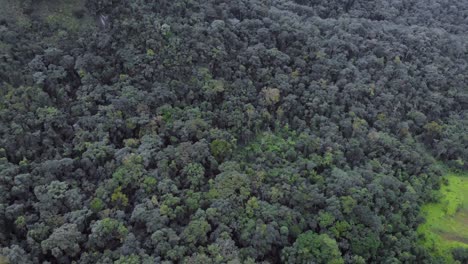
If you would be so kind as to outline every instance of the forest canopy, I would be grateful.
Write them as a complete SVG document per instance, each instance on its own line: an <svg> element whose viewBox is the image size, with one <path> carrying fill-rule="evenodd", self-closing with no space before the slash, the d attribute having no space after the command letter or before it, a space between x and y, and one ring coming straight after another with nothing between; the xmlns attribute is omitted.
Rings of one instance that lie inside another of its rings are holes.
<svg viewBox="0 0 468 264"><path fill-rule="evenodd" d="M0 0L0 217L0 263L22 264L49 263L131 263L246 263L436 263L468 261L468 243L446 252L450 257L435 254L418 228L426 219L420 208L425 204L439 201L443 173L468 170L468 1L437 0L328 0L171 0Z"/></svg>

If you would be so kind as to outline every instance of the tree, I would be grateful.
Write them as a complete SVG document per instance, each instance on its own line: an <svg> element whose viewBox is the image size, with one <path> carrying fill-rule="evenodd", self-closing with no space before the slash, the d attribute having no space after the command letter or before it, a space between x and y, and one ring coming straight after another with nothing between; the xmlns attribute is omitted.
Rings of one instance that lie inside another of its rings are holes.
<svg viewBox="0 0 468 264"><path fill-rule="evenodd" d="M97 221L91 225L91 233L88 241L90 244L99 248L114 248L120 244L126 236L128 234L128 230L123 223L115 219L110 218L106 218Z"/></svg>
<svg viewBox="0 0 468 264"><path fill-rule="evenodd" d="M289 263L308 263L310 262L317 263L336 264L345 263L338 248L337 242L326 234L317 234L312 231L307 231L299 236L291 247L284 248L282 252L282 260Z"/></svg>
<svg viewBox="0 0 468 264"><path fill-rule="evenodd" d="M453 258L458 261L460 261L460 263L464 263L468 262L468 249L466 248L459 247L452 250L452 252Z"/></svg>
<svg viewBox="0 0 468 264"><path fill-rule="evenodd" d="M66 256L73 257L80 253L81 249L79 245L83 240L84 236L79 232L76 224L65 224L54 230L52 234L45 240L41 242L41 246L44 253L50 251L53 256L58 259L63 261L62 256Z"/></svg>
<svg viewBox="0 0 468 264"><path fill-rule="evenodd" d="M216 158L220 161L222 161L231 154L232 150L232 145L228 142L225 140L221 139L217 139L213 141L212 141L210 145L210 148L211 152L215 158Z"/></svg>
<svg viewBox="0 0 468 264"><path fill-rule="evenodd" d="M189 245L190 245L194 246L198 244L202 244L206 243L208 238L207 235L211 228L210 224L204 219L194 219L196 220L192 220L184 230L182 234L185 241L189 243Z"/></svg>

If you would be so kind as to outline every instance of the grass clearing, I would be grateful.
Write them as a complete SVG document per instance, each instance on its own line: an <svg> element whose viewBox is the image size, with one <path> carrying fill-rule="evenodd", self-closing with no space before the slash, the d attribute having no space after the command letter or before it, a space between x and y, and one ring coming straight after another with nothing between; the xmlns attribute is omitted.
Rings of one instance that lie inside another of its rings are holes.
<svg viewBox="0 0 468 264"><path fill-rule="evenodd" d="M422 207L422 213L426 219L425 223L419 226L418 231L423 237L422 244L428 248L434 256L442 258L448 263L455 263L452 257L451 251L455 248L460 247L468 248L468 172L463 173L450 173L443 177L447 184L443 184L439 192L441 196L440 201L436 203L431 203L427 204Z"/></svg>

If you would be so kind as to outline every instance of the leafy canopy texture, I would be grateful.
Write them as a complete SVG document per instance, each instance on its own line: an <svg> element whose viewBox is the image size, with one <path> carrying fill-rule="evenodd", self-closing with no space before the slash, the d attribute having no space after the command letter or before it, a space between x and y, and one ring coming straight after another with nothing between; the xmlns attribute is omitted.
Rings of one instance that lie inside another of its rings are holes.
<svg viewBox="0 0 468 264"><path fill-rule="evenodd" d="M457 247L436 251L433 238L416 231L424 221L423 204L440 202L444 174L449 170L465 172L468 162L468 1L428 0L328 0L0 0L0 262L23 264L196 263L204 264L349 263L466 263L466 239L460 235L466 225L437 238ZM467 217L466 205L449 206L459 224Z"/></svg>
<svg viewBox="0 0 468 264"><path fill-rule="evenodd" d="M283 250L284 261L288 263L319 263L340 264L345 263L338 248L337 242L326 234L318 235L312 231L308 231L298 236L292 247L288 247Z"/></svg>

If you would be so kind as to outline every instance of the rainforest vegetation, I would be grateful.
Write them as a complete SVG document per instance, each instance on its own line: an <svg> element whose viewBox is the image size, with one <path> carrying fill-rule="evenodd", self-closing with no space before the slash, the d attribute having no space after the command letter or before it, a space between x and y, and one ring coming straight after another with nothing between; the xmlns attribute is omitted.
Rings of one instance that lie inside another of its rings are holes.
<svg viewBox="0 0 468 264"><path fill-rule="evenodd" d="M0 263L20 264L53 263L101 264L174 263L201 264L350 263L468 263L467 201L468 141L468 1L430 0L91 0L0 0Z"/></svg>

